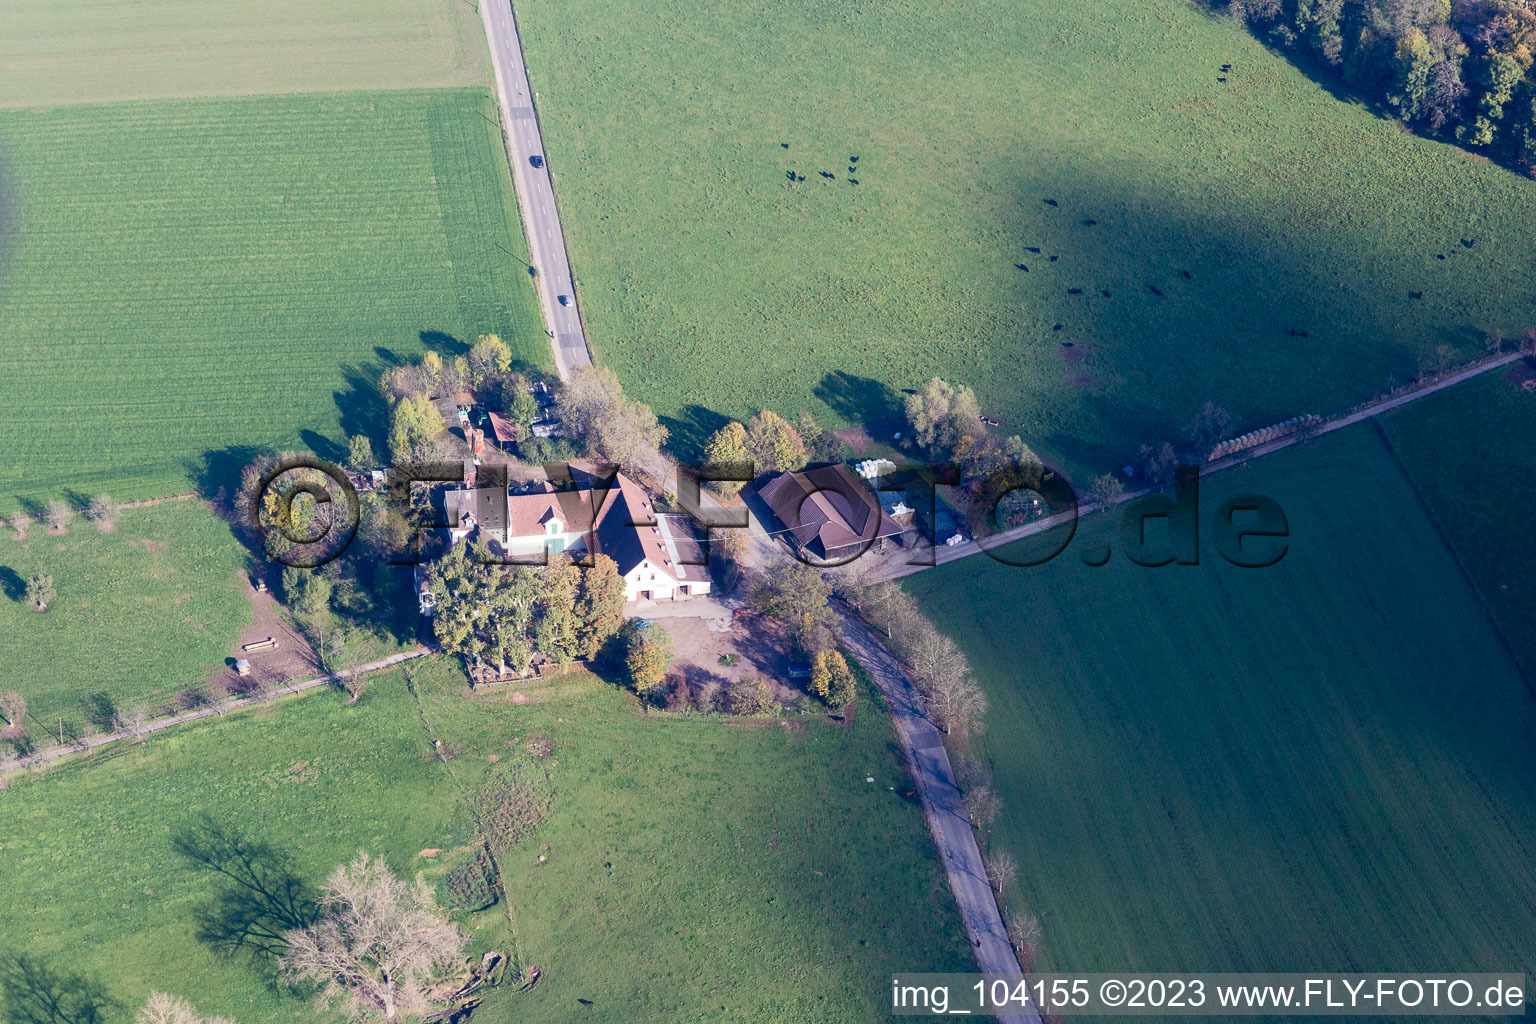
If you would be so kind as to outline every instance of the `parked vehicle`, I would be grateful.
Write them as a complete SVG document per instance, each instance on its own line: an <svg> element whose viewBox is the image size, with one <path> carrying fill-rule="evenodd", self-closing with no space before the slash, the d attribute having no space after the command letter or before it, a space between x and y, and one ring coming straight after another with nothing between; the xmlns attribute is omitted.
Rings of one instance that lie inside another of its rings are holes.
<svg viewBox="0 0 1536 1024"><path fill-rule="evenodd" d="M535 168L543 168L545 162L543 156L538 154L530 155L530 163Z"/></svg>

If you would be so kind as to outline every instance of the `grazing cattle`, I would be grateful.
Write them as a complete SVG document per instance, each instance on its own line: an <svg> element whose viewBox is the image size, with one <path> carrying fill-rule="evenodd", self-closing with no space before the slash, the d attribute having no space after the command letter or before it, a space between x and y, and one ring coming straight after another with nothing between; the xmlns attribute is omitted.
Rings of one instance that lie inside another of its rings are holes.
<svg viewBox="0 0 1536 1024"><path fill-rule="evenodd" d="M1219 76L1216 81L1224 83L1228 80L1226 77L1222 77Z"/></svg>
<svg viewBox="0 0 1536 1024"><path fill-rule="evenodd" d="M1102 290L1101 292L1102 296L1107 298L1111 296L1110 290Z"/></svg>
<svg viewBox="0 0 1536 1024"><path fill-rule="evenodd" d="M1067 290L1069 295L1079 295L1083 293L1083 289L1079 288L1071 288Z"/></svg>
<svg viewBox="0 0 1536 1024"><path fill-rule="evenodd" d="M851 155L848 160L852 163L857 163L860 158L856 155Z"/></svg>
<svg viewBox="0 0 1536 1024"><path fill-rule="evenodd" d="M852 174L856 172L856 167L852 165L848 165L848 173Z"/></svg>
<svg viewBox="0 0 1536 1024"><path fill-rule="evenodd" d="M1097 221L1093 219L1083 219L1083 225L1089 227L1097 225Z"/></svg>
<svg viewBox="0 0 1536 1024"><path fill-rule="evenodd" d="M1300 337L1305 338L1309 337L1308 332L1304 331L1305 330L1301 330L1297 332Z"/></svg>
<svg viewBox="0 0 1536 1024"><path fill-rule="evenodd" d="M824 178L831 179L835 180L835 175L829 172L822 171L818 173Z"/></svg>
<svg viewBox="0 0 1536 1024"><path fill-rule="evenodd" d="M1053 331L1059 331L1063 329L1064 325L1059 323L1058 323L1053 326Z"/></svg>
<svg viewBox="0 0 1536 1024"><path fill-rule="evenodd" d="M1056 255L1051 255L1053 256L1048 257L1049 262L1056 262L1060 257Z"/></svg>
<svg viewBox="0 0 1536 1024"><path fill-rule="evenodd" d="M851 185L857 186L859 183L858 179L850 178L848 180Z"/></svg>
<svg viewBox="0 0 1536 1024"><path fill-rule="evenodd" d="M1475 240L1461 239L1460 244L1464 247L1470 249L1476 244Z"/></svg>
<svg viewBox="0 0 1536 1024"><path fill-rule="evenodd" d="M805 176L802 174L797 176L797 180L802 182L806 180Z"/></svg>
<svg viewBox="0 0 1536 1024"><path fill-rule="evenodd" d="M1185 279L1191 279L1191 273L1187 270L1181 270L1180 272L1181 276Z"/></svg>
<svg viewBox="0 0 1536 1024"><path fill-rule="evenodd" d="M1020 271L1028 272L1029 268L1025 265L1021 263L1016 263L1015 265L1017 269L1022 270Z"/></svg>
<svg viewBox="0 0 1536 1024"><path fill-rule="evenodd" d="M1422 291L1410 291L1409 295L1411 299L1415 300L1422 299L1424 294Z"/></svg>
<svg viewBox="0 0 1536 1024"><path fill-rule="evenodd" d="M792 170L786 172L788 180L792 182L796 180L796 172Z"/></svg>
<svg viewBox="0 0 1536 1024"><path fill-rule="evenodd" d="M1068 341L1064 341L1060 343L1061 347L1069 349L1075 347L1075 343Z"/></svg>
<svg viewBox="0 0 1536 1024"><path fill-rule="evenodd" d="M1156 296L1160 297L1164 294L1157 286L1149 284L1148 286L1151 292Z"/></svg>
<svg viewBox="0 0 1536 1024"><path fill-rule="evenodd" d="M1057 200L1047 198L1042 201L1047 205L1053 207L1053 208L1058 206Z"/></svg>
<svg viewBox="0 0 1536 1024"><path fill-rule="evenodd" d="M786 149L790 148L790 144L786 142L781 142L780 144L782 148Z"/></svg>
<svg viewBox="0 0 1536 1024"><path fill-rule="evenodd" d="M1041 252L1040 248L1031 246L1029 247L1025 247L1027 251L1031 253L1038 254Z"/></svg>
<svg viewBox="0 0 1536 1024"><path fill-rule="evenodd" d="M1438 260L1445 260L1446 256L1442 253L1437 253L1434 257Z"/></svg>

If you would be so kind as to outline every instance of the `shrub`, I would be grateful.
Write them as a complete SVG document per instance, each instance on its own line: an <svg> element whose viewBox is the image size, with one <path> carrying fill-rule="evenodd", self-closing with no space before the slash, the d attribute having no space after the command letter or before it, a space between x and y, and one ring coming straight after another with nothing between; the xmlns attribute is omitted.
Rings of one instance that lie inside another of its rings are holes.
<svg viewBox="0 0 1536 1024"><path fill-rule="evenodd" d="M754 715L770 713L774 706L770 687L766 681L757 677L749 677L736 682L732 687L727 698L728 710L735 715Z"/></svg>

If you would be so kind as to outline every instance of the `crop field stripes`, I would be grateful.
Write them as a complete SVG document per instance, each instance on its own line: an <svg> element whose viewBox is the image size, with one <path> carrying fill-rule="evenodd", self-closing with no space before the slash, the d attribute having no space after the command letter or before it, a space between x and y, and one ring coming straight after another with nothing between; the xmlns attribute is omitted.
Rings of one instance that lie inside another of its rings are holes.
<svg viewBox="0 0 1536 1024"><path fill-rule="evenodd" d="M185 490L207 454L264 445L326 448L352 432L382 433L382 406L372 387L386 362L419 354L425 337L449 349L482 333L500 333L522 362L541 367L549 362L530 281L519 266L520 232L487 90L479 89L125 104L0 113L0 139L14 211L6 230L0 305L7 372L0 381L0 423L13 440L0 473L0 515L70 489L131 499Z"/></svg>

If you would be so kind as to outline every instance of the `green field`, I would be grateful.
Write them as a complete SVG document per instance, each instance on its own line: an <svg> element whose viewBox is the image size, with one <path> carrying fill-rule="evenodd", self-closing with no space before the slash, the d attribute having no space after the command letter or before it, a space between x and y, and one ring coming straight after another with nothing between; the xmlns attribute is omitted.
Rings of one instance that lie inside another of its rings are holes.
<svg viewBox="0 0 1536 1024"><path fill-rule="evenodd" d="M1121 465L1141 442L1177 436L1205 399L1229 407L1249 429L1306 411L1330 412L1407 378L1439 343L1475 355L1486 323L1516 331L1532 316L1528 268L1536 254L1536 185L1444 145L1412 137L1358 105L1342 102L1232 24L1182 0L964 3L708 2L529 0L518 7L587 322L598 356L671 423L686 448L722 414L740 417L761 405L879 418L882 389L917 386L936 373L973 384L987 409L1068 470Z"/></svg>
<svg viewBox="0 0 1536 1024"><path fill-rule="evenodd" d="M1040 569L1010 568L981 557L915 576L909 585L930 615L967 650L993 706L978 754L993 761L1004 804L996 842L1018 856L1021 880L1011 896L1041 917L1044 967L1065 970L1536 970L1530 908L1536 899L1536 819L1529 811L1536 799L1536 703L1384 442L1364 425L1209 478L1202 489L1203 531L1223 496L1243 492L1271 495L1289 516L1291 549L1273 568L1240 570L1220 559L1207 538L1201 565L1152 569L1130 565L1119 551L1114 521L1090 520L1070 551ZM1078 555L1107 540L1118 549L1108 566L1090 569Z"/></svg>
<svg viewBox="0 0 1536 1024"><path fill-rule="evenodd" d="M422 669L416 704L397 673L374 680L356 708L322 693L265 712L162 734L98 763L72 766L5 791L7 831L0 852L0 936L27 935L27 951L100 982L120 1004L104 1024L121 1024L152 987L185 992L205 1011L235 1015L242 1024L296 1019L301 1003L269 982L262 963L218 956L195 940L191 921L210 896L209 880L170 851L170 838L206 814L293 857L300 876L312 883L361 846L385 855L399 871L419 870L418 850L464 842L468 823L459 795L479 788L493 762L525 756L531 737L546 737L555 749L541 762L555 790L554 812L530 844L502 857L521 964L540 966L543 980L527 995L498 994L479 1012L488 1019L530 1021L858 1020L875 1019L889 974L898 969L962 970L970 957L919 808L899 795L906 782L888 715L865 703L849 729L813 723L803 730L733 728L718 721L643 718L627 695L577 672L548 688L548 702L516 707L503 694L478 703L465 697L459 671L440 661ZM484 943L506 950L507 916L502 906L475 916ZM451 756L446 768L433 759L424 720Z"/></svg>
<svg viewBox="0 0 1536 1024"><path fill-rule="evenodd" d="M123 511L116 531L105 535L78 518L63 537L34 526L23 541L9 530L0 535L0 663L5 669L0 688L17 690L27 699L33 720L28 727L40 746L60 714L76 726L86 725L79 705L90 693L106 692L121 706L140 701L155 702L202 682L210 666L224 666L244 626L254 618L243 571L247 557L225 523L200 502L187 501ZM36 613L23 597L24 582L35 573L52 573L58 597L46 613Z"/></svg>
<svg viewBox="0 0 1536 1024"><path fill-rule="evenodd" d="M1515 380L1529 375L1519 367L1509 373L1493 375L1435 395L1388 415L1382 421L1388 437L1422 493L1529 680L1536 680L1536 554L1536 536L1530 528L1529 513L1536 505L1536 393L1521 390Z"/></svg>
<svg viewBox="0 0 1536 1024"><path fill-rule="evenodd" d="M484 29L476 7L461 0L261 0L240 4L198 0L70 0L0 0L0 106L17 107L117 100L480 84L490 80Z"/></svg>
<svg viewBox="0 0 1536 1024"><path fill-rule="evenodd" d="M129 498L176 492L209 475L204 459L211 454L220 483L253 446L304 446L334 458L346 432L382 433L384 408L373 387L386 361L419 355L424 334L451 352L485 331L501 333L521 361L544 366L548 358L531 281L517 257L524 247L493 103L485 89L78 106L47 112L0 112L0 147L12 217L0 239L0 350L8 368L0 380L0 426L9 442L0 478L0 513L72 489Z"/></svg>

